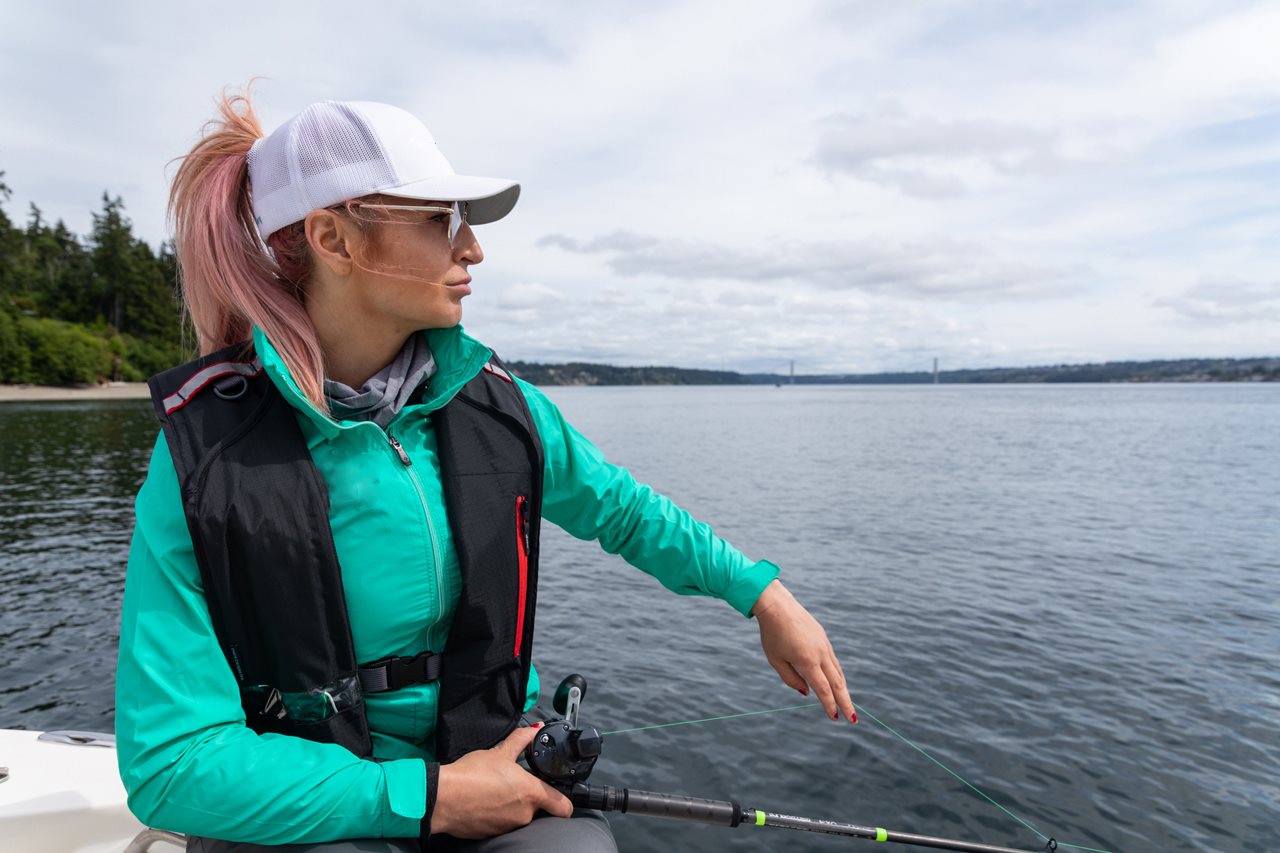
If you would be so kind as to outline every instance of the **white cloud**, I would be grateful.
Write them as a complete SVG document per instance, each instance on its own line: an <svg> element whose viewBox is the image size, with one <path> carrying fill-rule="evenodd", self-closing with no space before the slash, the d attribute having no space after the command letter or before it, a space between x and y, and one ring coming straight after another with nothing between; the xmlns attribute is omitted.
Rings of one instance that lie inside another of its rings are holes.
<svg viewBox="0 0 1280 853"><path fill-rule="evenodd" d="M924 298L946 300L993 300L1059 298L1081 283L1081 270L1041 267L991 256L980 248L943 240L931 243L845 242L818 243L775 241L768 245L738 246L679 240L662 240L625 231L583 241L556 235L545 236L538 244L587 255L607 255L607 265L620 276L655 276L686 281L723 280L749 285L753 283L798 282L831 290L853 289L873 293L888 293L900 298Z"/></svg>
<svg viewBox="0 0 1280 853"><path fill-rule="evenodd" d="M871 113L836 113L821 119L812 162L823 169L897 187L910 194L933 198L957 195L967 191L962 173L976 169L985 174L1014 172L1032 163L1043 167L1052 161L1052 140L1046 132L1002 121L976 118L944 119L909 115L898 103L885 103Z"/></svg>
<svg viewBox="0 0 1280 853"><path fill-rule="evenodd" d="M1177 297L1161 297L1154 300L1155 306L1172 309L1185 319L1198 323L1233 324L1246 323L1273 324L1280 319L1280 281L1263 284L1230 277L1205 277Z"/></svg>

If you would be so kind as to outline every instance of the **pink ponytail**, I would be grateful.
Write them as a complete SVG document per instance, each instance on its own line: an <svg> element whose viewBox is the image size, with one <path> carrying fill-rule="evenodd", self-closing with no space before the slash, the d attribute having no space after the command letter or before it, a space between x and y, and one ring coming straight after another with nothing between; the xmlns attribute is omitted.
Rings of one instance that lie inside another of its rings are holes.
<svg viewBox="0 0 1280 853"><path fill-rule="evenodd" d="M249 339L253 325L261 328L280 355L303 394L323 411L328 411L323 394L324 363L318 338L304 306L304 285L310 269L304 235L299 242L297 226L287 226L268 238L276 257L269 254L255 227L248 177L247 156L253 143L263 136L247 86L245 95L223 95L217 105L221 116L205 126L203 137L182 160L172 185L169 203L184 303L194 325L202 355Z"/></svg>

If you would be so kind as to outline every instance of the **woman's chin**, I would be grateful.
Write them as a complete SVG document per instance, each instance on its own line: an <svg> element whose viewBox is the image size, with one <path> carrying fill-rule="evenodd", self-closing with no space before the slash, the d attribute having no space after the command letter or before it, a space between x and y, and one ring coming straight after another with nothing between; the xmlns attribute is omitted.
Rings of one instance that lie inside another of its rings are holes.
<svg viewBox="0 0 1280 853"><path fill-rule="evenodd" d="M419 328L423 329L438 328L449 328L459 325L462 319L462 312L461 305L454 305L449 308L433 312L430 316L421 318Z"/></svg>

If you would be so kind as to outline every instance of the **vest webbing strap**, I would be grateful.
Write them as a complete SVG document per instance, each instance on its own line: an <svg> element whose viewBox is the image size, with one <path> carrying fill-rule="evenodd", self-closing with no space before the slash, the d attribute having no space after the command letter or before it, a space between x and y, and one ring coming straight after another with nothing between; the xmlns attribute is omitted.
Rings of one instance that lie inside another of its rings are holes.
<svg viewBox="0 0 1280 853"><path fill-rule="evenodd" d="M360 667L357 673L364 693L376 693L399 689L413 684L433 682L439 678L442 659L440 655L427 651L412 657L388 657Z"/></svg>

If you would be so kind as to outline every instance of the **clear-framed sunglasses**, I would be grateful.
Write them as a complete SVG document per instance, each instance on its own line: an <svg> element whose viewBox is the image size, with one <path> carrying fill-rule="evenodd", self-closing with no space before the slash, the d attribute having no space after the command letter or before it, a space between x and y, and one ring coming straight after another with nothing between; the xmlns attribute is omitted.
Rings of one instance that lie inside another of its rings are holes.
<svg viewBox="0 0 1280 853"><path fill-rule="evenodd" d="M447 217L448 242L451 249L454 245L455 240L462 227L467 221L469 213L469 202L454 201L450 206L432 206L371 203L353 201L346 204L348 210L363 209L420 212L430 213L433 220L442 215Z"/></svg>

